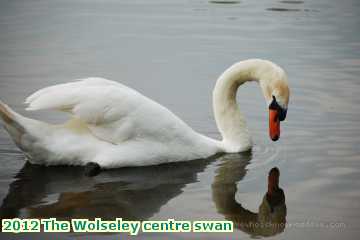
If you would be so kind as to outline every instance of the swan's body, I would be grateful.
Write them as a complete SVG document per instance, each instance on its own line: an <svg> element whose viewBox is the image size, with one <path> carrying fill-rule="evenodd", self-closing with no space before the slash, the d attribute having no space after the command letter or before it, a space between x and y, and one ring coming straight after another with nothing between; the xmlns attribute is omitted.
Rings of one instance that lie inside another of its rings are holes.
<svg viewBox="0 0 360 240"><path fill-rule="evenodd" d="M99 78L90 78L68 83L53 86L39 90L27 98L28 110L53 109L71 113L73 117L66 123L62 125L53 125L24 117L16 113L4 104L0 103L0 115L4 121L4 125L12 137L14 141L32 163L50 165L84 165L90 162L94 162L105 168L129 166L141 166L196 159L208 157L219 152L241 152L251 148L251 140L244 119L239 110L235 99L238 86L249 80L258 80L265 96L266 100L271 101L271 95L279 89L272 86L278 84L285 84L287 89L286 75L282 69L269 61L259 60L247 60L233 65L220 76L213 93L214 110L216 122L223 137L222 141L213 140L196 132L169 110L136 91L117 82ZM287 105L286 95L283 104Z"/></svg>

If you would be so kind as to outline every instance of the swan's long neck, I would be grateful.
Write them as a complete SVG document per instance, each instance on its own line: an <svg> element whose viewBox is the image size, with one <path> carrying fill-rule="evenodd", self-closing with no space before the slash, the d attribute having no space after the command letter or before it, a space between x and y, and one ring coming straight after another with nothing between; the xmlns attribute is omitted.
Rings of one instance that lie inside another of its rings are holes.
<svg viewBox="0 0 360 240"><path fill-rule="evenodd" d="M217 80L213 93L213 108L217 125L219 130L223 137L222 146L226 152L237 152L244 151L251 148L252 143L245 119L240 110L236 100L236 94L239 86L248 81L257 81L260 85L266 100L271 100L271 93L270 84L272 77L278 70L274 64L265 60L253 59L236 63L226 70Z"/></svg>

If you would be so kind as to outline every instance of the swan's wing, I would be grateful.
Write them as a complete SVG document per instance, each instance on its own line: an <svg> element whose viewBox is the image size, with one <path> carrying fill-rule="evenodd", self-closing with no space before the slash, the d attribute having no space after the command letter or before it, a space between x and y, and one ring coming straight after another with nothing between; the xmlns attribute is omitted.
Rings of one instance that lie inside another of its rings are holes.
<svg viewBox="0 0 360 240"><path fill-rule="evenodd" d="M145 97L136 91L121 84L116 82L100 78L89 78L73 82L47 87L36 92L27 98L25 103L29 104L27 110L36 110L49 109L58 110L71 113L87 124L94 134L102 139L110 142L117 143L129 137L132 133L132 122L131 115L138 107L148 102Z"/></svg>
<svg viewBox="0 0 360 240"><path fill-rule="evenodd" d="M139 93L119 83L101 78L89 78L82 80L56 85L41 89L34 93L26 99L25 103L29 105L27 110L40 110L49 109L62 111L71 113L82 120L87 123L100 125L106 123L119 120L122 116L126 115L136 102Z"/></svg>

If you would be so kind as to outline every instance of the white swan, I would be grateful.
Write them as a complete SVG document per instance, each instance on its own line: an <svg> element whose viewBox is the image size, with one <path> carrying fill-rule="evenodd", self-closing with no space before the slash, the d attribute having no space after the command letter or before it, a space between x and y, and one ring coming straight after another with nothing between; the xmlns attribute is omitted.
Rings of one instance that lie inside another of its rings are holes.
<svg viewBox="0 0 360 240"><path fill-rule="evenodd" d="M141 166L196 159L208 157L219 152L239 152L248 150L252 145L250 136L243 116L240 112L236 100L236 93L239 86L247 81L258 81L270 109L270 135L273 140L277 140L280 134L279 120L284 120L289 98L289 91L286 74L280 67L269 61L257 59L251 59L236 63L224 72L217 81L213 93L213 107L217 126L223 137L222 141L211 139L196 132L179 118L166 108L136 91L117 82L99 78L88 78L73 82L47 87L36 92L25 100L29 106L26 110L54 109L73 114L71 120L61 125L53 125L32 119L26 118L15 112L6 105L0 102L0 115L5 127L18 147L22 150L31 163L50 165L84 165L90 162L98 163L102 168L111 168L129 166Z"/></svg>

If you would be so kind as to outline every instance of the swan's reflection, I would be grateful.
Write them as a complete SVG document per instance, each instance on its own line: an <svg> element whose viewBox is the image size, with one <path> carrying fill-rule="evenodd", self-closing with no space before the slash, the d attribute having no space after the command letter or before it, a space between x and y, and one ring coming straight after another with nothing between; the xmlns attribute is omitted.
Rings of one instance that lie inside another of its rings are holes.
<svg viewBox="0 0 360 240"><path fill-rule="evenodd" d="M197 174L204 171L207 165L216 160L220 165L217 170L217 174L212 185L213 198L218 211L224 215L226 219L233 221L236 227L253 235L269 236L283 231L283 223L285 223L286 209L283 191L277 187L278 176L275 169L269 176L269 189L259 208L259 213L253 213L245 209L235 201L236 185L246 174L246 167L251 158L251 152L246 153L218 155L208 159L139 168L126 168L102 172L100 175L91 178L84 176L84 169L79 167L45 167L26 163L18 174L14 182L10 184L9 191L0 208L0 218L11 218L15 217L32 218L46 218L55 217L59 219L84 218L92 219L96 217L114 220L117 216L127 220L145 220L156 214L164 204L181 193L184 186L197 180Z"/></svg>
<svg viewBox="0 0 360 240"><path fill-rule="evenodd" d="M286 215L286 211L285 196L283 190L278 186L280 173L278 169L274 168L270 170L268 178L268 190L265 194L259 208L258 213L254 213L244 208L241 204L237 203L235 199L236 189L236 183L244 177L246 173L246 168L247 163L241 160L235 161L223 157L221 165L218 170L213 185L212 183L213 199L219 213L223 214L226 219L233 221L235 227L253 236L272 236L281 232L285 229Z"/></svg>
<svg viewBox="0 0 360 240"><path fill-rule="evenodd" d="M187 184L197 181L197 173L204 171L205 167L220 156L218 155L205 160L198 160L187 162L139 168L128 168L106 171L95 177L91 178L84 176L83 168L77 167L44 167L26 163L16 177L17 179L10 186L9 191L0 208L0 218L26 217L30 218L44 218L55 217L60 219L100 217L113 220L118 217L129 220L142 220L150 217L159 211L160 207L182 192L182 188Z"/></svg>

